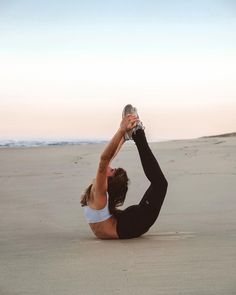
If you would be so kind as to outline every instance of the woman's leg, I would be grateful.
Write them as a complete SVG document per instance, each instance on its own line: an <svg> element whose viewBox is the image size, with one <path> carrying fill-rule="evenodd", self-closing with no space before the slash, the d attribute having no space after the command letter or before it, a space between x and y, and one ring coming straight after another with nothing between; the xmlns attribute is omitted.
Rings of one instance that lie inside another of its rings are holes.
<svg viewBox="0 0 236 295"><path fill-rule="evenodd" d="M145 193L139 205L148 206L156 217L157 218L166 194L168 184L166 179L159 165L148 144L145 134L144 130L140 129L134 134L133 133L133 138L136 144L138 150L142 165L144 171L146 176L150 180L151 184L147 191Z"/></svg>
<svg viewBox="0 0 236 295"><path fill-rule="evenodd" d="M119 214L117 216L117 232L120 238L130 238L137 237L145 233L153 224L156 220L158 216L164 200L166 194L167 188L167 181L162 172L160 167L147 142L145 135L144 130L138 129L134 135L133 133L133 138L137 146L141 161L145 174L151 183L149 187L145 193L139 205L130 206Z"/></svg>
<svg viewBox="0 0 236 295"><path fill-rule="evenodd" d="M167 182L156 159L151 150L149 146L143 129L138 129L135 134L132 135L133 139L135 142L138 150L142 165L144 171L146 176L152 184L156 184L161 186L166 184Z"/></svg>

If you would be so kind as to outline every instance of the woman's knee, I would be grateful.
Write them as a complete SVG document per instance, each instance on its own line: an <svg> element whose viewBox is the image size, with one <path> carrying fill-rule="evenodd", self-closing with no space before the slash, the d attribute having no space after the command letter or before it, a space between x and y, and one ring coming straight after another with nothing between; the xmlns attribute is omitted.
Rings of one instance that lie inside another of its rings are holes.
<svg viewBox="0 0 236 295"><path fill-rule="evenodd" d="M162 178L158 178L153 180L152 183L153 186L158 188L160 191L160 189L164 191L167 191L168 186L168 182L166 178L163 176Z"/></svg>
<svg viewBox="0 0 236 295"><path fill-rule="evenodd" d="M165 188L166 191L168 187L168 182L166 178L164 176L163 184Z"/></svg>

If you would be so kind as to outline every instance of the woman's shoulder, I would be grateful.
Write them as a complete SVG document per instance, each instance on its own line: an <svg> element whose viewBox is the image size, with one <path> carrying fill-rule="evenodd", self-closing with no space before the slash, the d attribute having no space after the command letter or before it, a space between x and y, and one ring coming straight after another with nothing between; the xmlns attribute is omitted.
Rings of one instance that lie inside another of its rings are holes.
<svg viewBox="0 0 236 295"><path fill-rule="evenodd" d="M100 194L95 197L96 192L95 188L95 184L93 184L91 188L90 195L88 203L88 206L93 209L100 210L106 207L108 201L107 197L107 193L105 194Z"/></svg>

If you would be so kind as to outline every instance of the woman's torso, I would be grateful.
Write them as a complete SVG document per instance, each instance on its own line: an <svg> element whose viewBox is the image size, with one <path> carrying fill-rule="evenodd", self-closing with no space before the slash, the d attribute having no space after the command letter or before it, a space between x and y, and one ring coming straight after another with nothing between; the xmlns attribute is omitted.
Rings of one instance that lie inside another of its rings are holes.
<svg viewBox="0 0 236 295"><path fill-rule="evenodd" d="M90 192L89 203L88 201L88 206L85 210L87 214L87 219L90 226L90 227L95 235L99 238L104 239L114 238L118 238L117 232L116 229L117 222L116 218L109 213L108 204L108 199L105 200L106 204L105 204L104 208L98 209L94 201L94 182L93 184Z"/></svg>

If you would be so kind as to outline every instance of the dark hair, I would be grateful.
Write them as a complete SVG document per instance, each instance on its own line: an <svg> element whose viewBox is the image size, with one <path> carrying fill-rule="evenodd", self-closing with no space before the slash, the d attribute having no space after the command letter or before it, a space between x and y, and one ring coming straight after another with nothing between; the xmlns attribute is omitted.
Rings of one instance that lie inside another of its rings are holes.
<svg viewBox="0 0 236 295"><path fill-rule="evenodd" d="M113 176L109 176L108 179L108 187L107 189L109 197L109 201L108 204L110 213L113 214L117 211L117 207L122 206L124 202L128 189L128 185L129 181L126 171L122 168L117 168ZM92 186L92 184L90 184L82 195L80 203L81 203L81 206L86 206L89 199L90 193Z"/></svg>
<svg viewBox="0 0 236 295"><path fill-rule="evenodd" d="M88 203L90 193L92 186L92 184L90 184L86 189L82 195L81 194L81 198L80 203L82 207L85 206L87 206L87 201Z"/></svg>
<svg viewBox="0 0 236 295"><path fill-rule="evenodd" d="M115 213L117 210L116 208L123 205L128 189L128 185L129 181L126 171L122 168L117 168L113 176L108 177L108 184L109 204L109 210L111 214Z"/></svg>

